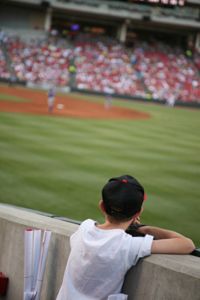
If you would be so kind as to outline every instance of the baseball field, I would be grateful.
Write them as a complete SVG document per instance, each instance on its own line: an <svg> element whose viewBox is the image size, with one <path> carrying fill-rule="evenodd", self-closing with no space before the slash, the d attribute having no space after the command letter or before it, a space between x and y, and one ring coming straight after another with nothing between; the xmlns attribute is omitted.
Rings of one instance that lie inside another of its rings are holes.
<svg viewBox="0 0 200 300"><path fill-rule="evenodd" d="M0 85L0 202L34 209L78 220L82 220L89 217L101 221L102 217L98 208L98 202L101 197L101 188L110 177L126 174L134 175L144 186L148 197L142 217L142 223L156 225L176 230L193 238L197 246L200 246L200 136L199 132L200 124L200 110L177 108L133 101L114 100L112 108L107 111L104 107L104 97L90 96L78 94L57 94L54 114L47 114L47 96L45 92L17 87L11 87Z"/></svg>

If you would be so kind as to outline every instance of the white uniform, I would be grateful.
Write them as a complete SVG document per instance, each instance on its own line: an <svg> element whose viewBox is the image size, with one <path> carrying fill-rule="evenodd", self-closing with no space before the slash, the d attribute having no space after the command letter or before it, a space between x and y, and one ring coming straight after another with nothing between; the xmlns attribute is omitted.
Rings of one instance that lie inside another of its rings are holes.
<svg viewBox="0 0 200 300"><path fill-rule="evenodd" d="M89 219L83 222L77 231L72 235L70 240L71 246L71 251L66 268L63 281L58 295L56 300L107 300L109 295L119 294L121 290L126 272L128 271L130 267L136 264L139 258L150 255L153 236L147 235L144 237L132 237L120 229L104 230L95 226L95 221Z"/></svg>

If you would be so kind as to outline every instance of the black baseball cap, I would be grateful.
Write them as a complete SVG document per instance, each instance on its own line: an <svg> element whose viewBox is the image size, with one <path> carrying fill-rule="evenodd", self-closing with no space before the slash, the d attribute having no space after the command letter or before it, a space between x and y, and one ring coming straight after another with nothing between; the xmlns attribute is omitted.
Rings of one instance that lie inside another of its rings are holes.
<svg viewBox="0 0 200 300"><path fill-rule="evenodd" d="M129 175L124 175L117 177L109 179L109 180L103 188L102 191L102 199L104 204L105 210L108 215L112 216L117 219L126 219L131 217L140 211L145 195L143 186L133 177Z"/></svg>

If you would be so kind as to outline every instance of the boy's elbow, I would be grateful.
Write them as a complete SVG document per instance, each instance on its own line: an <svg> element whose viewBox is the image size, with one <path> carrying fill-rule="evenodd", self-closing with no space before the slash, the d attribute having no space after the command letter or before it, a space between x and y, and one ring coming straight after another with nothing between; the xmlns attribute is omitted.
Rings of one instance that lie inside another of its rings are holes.
<svg viewBox="0 0 200 300"><path fill-rule="evenodd" d="M190 243L190 253L195 250L196 246L195 248L195 245L191 239L189 239Z"/></svg>
<svg viewBox="0 0 200 300"><path fill-rule="evenodd" d="M195 250L195 246L193 242L190 238L185 238L185 244L184 251L185 249L185 254L189 254L193 251Z"/></svg>

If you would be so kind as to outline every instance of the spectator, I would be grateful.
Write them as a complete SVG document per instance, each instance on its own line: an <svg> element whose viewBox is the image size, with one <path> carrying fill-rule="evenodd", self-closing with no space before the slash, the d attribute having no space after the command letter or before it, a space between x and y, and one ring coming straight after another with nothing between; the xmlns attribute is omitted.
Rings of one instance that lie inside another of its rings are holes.
<svg viewBox="0 0 200 300"><path fill-rule="evenodd" d="M139 259L152 253L169 253L184 254L192 252L195 246L191 240L175 232L155 227L147 226L137 226L139 232L145 235L144 237L133 237L125 232L131 224L138 221L138 217L142 210L142 206L144 198L144 190L140 183L134 178L128 175L124 175L109 180L102 190L102 199L100 202L100 208L105 217L105 221L102 225L90 219L83 222L78 229L72 236L70 240L71 246L71 252L67 264L62 284L56 300L85 300L89 299L98 300L108 300L110 295L115 295L115 299L126 299L125 295L121 294L124 277L127 271L136 264ZM154 236L157 240L152 240Z"/></svg>

